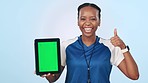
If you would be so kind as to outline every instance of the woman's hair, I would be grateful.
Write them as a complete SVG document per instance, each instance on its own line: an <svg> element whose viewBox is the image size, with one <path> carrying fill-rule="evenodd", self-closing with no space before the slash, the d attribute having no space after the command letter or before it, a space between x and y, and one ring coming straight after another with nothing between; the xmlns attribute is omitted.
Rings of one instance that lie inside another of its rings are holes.
<svg viewBox="0 0 148 83"><path fill-rule="evenodd" d="M98 16L100 20L101 14L100 15L101 11L100 6L99 8L96 4L90 3L84 3L80 5L77 10L78 10L78 19L79 17L79 13L81 8L88 6L92 7L98 10L99 11Z"/></svg>

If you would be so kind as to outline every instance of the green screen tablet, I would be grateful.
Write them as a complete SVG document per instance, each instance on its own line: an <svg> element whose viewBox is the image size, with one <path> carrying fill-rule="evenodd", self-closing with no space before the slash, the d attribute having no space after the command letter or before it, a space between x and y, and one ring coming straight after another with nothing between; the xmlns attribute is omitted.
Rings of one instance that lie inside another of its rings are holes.
<svg viewBox="0 0 148 83"><path fill-rule="evenodd" d="M60 39L58 38L52 38L50 39L35 39L35 57L36 69L36 73L37 75L41 75L49 73L59 73L60 71L60 65L61 67L60 62L61 62L60 57Z"/></svg>

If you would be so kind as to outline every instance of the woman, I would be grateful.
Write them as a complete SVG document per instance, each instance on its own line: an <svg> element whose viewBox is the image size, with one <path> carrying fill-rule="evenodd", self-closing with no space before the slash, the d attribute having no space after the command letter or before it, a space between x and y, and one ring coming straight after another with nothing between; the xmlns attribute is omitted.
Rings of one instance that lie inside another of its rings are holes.
<svg viewBox="0 0 148 83"><path fill-rule="evenodd" d="M96 31L100 25L100 19L101 15L100 14L101 10L97 5L90 3L84 3L78 7L78 25L82 33L82 35L73 39L63 42L61 47L62 61L61 67L63 72L65 66L67 66L67 73L65 83L110 83L109 79L111 70L113 65L117 66L121 71L121 72L129 78L133 80L137 80L139 78L139 74L137 65L129 51L129 47L125 45L125 44L119 37L115 28L114 32L114 36L109 40L104 39L97 36L96 35ZM46 77L49 82L53 82L57 80L61 74L62 72L58 74L52 74L44 75L41 77Z"/></svg>

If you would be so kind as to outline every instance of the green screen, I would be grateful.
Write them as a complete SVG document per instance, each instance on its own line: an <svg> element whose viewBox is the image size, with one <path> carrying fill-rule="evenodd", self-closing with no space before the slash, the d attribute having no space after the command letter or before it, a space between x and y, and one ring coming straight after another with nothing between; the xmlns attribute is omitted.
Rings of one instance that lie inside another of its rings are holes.
<svg viewBox="0 0 148 83"><path fill-rule="evenodd" d="M39 63L39 70L40 72L51 71L58 71L58 60L57 56L58 58L57 53L57 42L38 42L38 49Z"/></svg>

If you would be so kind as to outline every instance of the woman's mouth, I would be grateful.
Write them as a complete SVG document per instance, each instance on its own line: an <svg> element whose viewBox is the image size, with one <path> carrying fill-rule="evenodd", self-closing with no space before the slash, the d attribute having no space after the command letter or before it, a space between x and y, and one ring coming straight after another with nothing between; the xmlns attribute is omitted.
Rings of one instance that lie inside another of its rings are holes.
<svg viewBox="0 0 148 83"><path fill-rule="evenodd" d="M84 28L85 32L91 32L92 30L92 28Z"/></svg>

